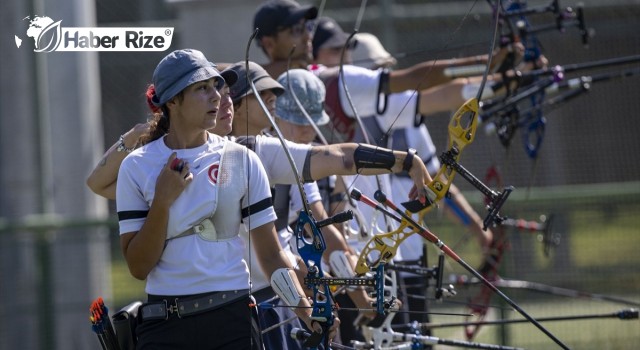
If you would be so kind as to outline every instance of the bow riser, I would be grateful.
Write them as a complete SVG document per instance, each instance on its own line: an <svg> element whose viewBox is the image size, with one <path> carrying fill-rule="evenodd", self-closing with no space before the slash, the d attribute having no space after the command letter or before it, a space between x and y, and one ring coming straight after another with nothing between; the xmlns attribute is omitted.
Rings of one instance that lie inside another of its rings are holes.
<svg viewBox="0 0 640 350"><path fill-rule="evenodd" d="M470 99L461 106L452 117L448 127L449 136L448 147L449 150L456 150L454 160L458 160L463 149L474 140L479 118L476 117L478 113L479 106L478 99ZM435 203L445 197L452 183L455 176L455 171L449 166L444 166L439 169L432 182L428 186L436 195Z"/></svg>
<svg viewBox="0 0 640 350"><path fill-rule="evenodd" d="M357 262L355 271L357 275L362 275L370 271L375 268L380 264L385 264L390 262L396 254L399 246L402 242L412 234L417 233L415 228L411 226L404 220L397 229L391 232L382 234L378 234L371 238L360 254Z"/></svg>

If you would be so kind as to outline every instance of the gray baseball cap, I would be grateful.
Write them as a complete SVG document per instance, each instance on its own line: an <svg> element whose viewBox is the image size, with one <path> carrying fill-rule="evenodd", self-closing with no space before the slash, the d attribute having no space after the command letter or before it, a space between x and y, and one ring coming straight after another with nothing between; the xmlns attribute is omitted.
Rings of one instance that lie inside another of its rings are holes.
<svg viewBox="0 0 640 350"><path fill-rule="evenodd" d="M197 82L217 77L221 83L225 81L217 70L215 64L209 61L202 52L192 49L183 49L174 51L163 58L157 66L153 74L152 81L155 87L155 93L152 99L153 104L159 107L163 105L187 87Z"/></svg>
<svg viewBox="0 0 640 350"><path fill-rule="evenodd" d="M318 126L327 124L330 118L324 110L324 104L326 92L325 87L322 81L312 73L303 69L293 69L289 71L289 78L286 71L278 78L278 82L287 88L284 94L276 100L276 116L293 124L300 125L311 125L307 119L299 109L291 92L293 92L313 121ZM287 80L290 79L291 85L291 91L288 90L289 86Z"/></svg>
<svg viewBox="0 0 640 350"><path fill-rule="evenodd" d="M271 90L278 96L282 94L285 90L282 85L277 82L268 74L264 68L255 62L249 61L249 72L247 73L246 61L240 61L225 69L225 71L233 71L237 74L238 78L235 84L230 85L230 93L233 103L236 103L246 96L254 93L253 92L247 80L247 75L251 79L259 92L266 90Z"/></svg>
<svg viewBox="0 0 640 350"><path fill-rule="evenodd" d="M234 85L237 81L238 80L238 76L236 72L228 68L221 71L220 70L220 74L224 79L226 84L230 87Z"/></svg>
<svg viewBox="0 0 640 350"><path fill-rule="evenodd" d="M375 69L381 67L392 67L398 62L383 46L379 40L375 35L368 33L358 33L354 35L358 43L358 44L352 52L351 56L353 63L351 64L370 69Z"/></svg>

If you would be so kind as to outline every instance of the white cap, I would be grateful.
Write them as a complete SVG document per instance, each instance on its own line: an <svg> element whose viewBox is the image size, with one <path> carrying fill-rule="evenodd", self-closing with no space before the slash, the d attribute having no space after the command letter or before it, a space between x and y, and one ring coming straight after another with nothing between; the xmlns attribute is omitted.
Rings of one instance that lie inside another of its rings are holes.
<svg viewBox="0 0 640 350"><path fill-rule="evenodd" d="M395 58L384 48L379 40L375 35L368 33L357 33L354 37L358 43L351 54L352 57L353 65L373 69L381 67L389 67L395 65L397 62Z"/></svg>

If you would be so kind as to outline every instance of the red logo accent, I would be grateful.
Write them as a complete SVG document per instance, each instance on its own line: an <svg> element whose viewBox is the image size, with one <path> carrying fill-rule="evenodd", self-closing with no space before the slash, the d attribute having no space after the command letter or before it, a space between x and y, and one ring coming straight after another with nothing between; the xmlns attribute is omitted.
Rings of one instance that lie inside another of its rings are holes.
<svg viewBox="0 0 640 350"><path fill-rule="evenodd" d="M208 174L209 179L214 185L217 184L218 171L219 167L219 163L215 163L209 167Z"/></svg>

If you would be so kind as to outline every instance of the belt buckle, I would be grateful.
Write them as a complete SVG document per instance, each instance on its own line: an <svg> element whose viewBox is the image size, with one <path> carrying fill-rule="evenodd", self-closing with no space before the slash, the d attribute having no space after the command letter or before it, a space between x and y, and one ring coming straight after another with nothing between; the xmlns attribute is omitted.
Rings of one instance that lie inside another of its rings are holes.
<svg viewBox="0 0 640 350"><path fill-rule="evenodd" d="M174 303L172 305L168 305L168 303L166 299L164 300L166 311L167 311L165 320L169 318L169 315L174 313L175 312L179 319L181 317L178 306L177 307L177 302L178 298L174 299Z"/></svg>

